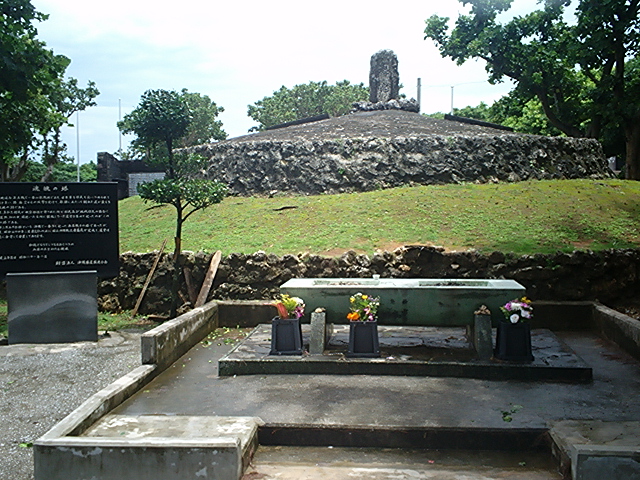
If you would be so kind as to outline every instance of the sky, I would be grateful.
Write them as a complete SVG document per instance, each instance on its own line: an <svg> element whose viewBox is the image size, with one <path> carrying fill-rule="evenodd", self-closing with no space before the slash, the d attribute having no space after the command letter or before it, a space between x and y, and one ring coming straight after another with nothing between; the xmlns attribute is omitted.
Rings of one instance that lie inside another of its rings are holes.
<svg viewBox="0 0 640 480"><path fill-rule="evenodd" d="M368 85L369 63L372 55L383 49L393 50L398 57L401 92L410 98L417 98L417 78L421 79L422 113L449 112L452 103L457 108L484 102L490 104L512 89L510 82L494 86L488 83L483 61L469 61L461 66L441 57L433 41L424 39L425 20L433 14L455 18L467 9L457 0L426 1L422 0L325 0L313 3L296 0L183 0L169 3L152 0L111 0L107 2L80 0L31 0L37 10L49 15L49 19L36 25L39 39L55 52L72 59L66 75L78 79L81 87L94 80L101 93L96 99L97 105L72 116L73 127L63 127L63 137L71 157L77 158L78 150L81 163L96 161L97 152L115 152L121 147L125 150L133 137L120 135L116 122L136 107L142 94L148 89L187 90L207 95L225 110L219 117L230 138L246 134L255 123L247 114L247 106L272 94L281 87L326 80L330 84L343 80ZM535 9L536 0L516 0L512 9L516 14Z"/></svg>

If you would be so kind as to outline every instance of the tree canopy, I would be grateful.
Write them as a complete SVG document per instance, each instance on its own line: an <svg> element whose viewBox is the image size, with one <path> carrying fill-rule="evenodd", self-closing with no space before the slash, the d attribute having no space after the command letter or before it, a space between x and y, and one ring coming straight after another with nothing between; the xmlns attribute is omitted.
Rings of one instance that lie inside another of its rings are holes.
<svg viewBox="0 0 640 480"><path fill-rule="evenodd" d="M215 118L225 109L216 105L208 96L183 89L179 92L160 89L146 91L141 97L140 104L117 125L123 133L133 133L137 137L132 143L132 152L127 156L144 155L153 163L167 165L171 172L174 148L183 148L226 139L227 135L222 128L222 122Z"/></svg>
<svg viewBox="0 0 640 480"><path fill-rule="evenodd" d="M46 48L46 44L38 39L34 22L46 21L47 15L37 12L29 0L4 0L0 5L0 181L19 181L28 169L30 156L38 150L46 167L41 180L49 180L54 165L59 162L66 147L60 140L60 128L69 122L71 114L96 104L92 101L99 93L94 83L90 81L87 88L79 87L76 79L64 80L64 74L70 62L68 58Z"/></svg>
<svg viewBox="0 0 640 480"><path fill-rule="evenodd" d="M338 81L335 85L330 85L325 81L296 85L290 89L284 86L274 92L272 96L266 97L248 106L248 116L260 124L256 127L251 130L260 130L283 123L323 114L328 114L332 116L339 116L349 112L354 102L369 100L369 89L362 84L351 84L348 80Z"/></svg>
<svg viewBox="0 0 640 480"><path fill-rule="evenodd" d="M490 83L497 83L508 77L517 82L513 94L521 100L537 99L552 126L569 136L602 138L617 129L625 136L627 178L640 179L640 71L636 57L640 43L639 0L579 0L575 6L575 20L568 21L567 8L572 4L571 0L541 0L541 8L523 16L517 16L505 23L497 22L498 15L509 10L513 0L460 0L463 4L471 6L470 13L458 16L453 29L449 32L449 18L434 15L426 21L425 37L433 40L439 48L442 56L451 58L461 64L472 58L485 60Z"/></svg>

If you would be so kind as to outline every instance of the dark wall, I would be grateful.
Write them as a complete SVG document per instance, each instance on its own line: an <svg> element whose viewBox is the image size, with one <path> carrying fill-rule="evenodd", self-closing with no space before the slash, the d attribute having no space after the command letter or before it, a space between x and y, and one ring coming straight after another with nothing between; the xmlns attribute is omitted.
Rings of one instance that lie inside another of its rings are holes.
<svg viewBox="0 0 640 480"><path fill-rule="evenodd" d="M474 252L458 252L448 253L439 248L416 246L409 246L390 252L377 253L371 256L348 252L338 258L309 255L288 255L280 256L258 252L250 255L231 254L223 258L208 299L254 300L275 298L281 284L294 277L370 277L376 273L384 277L409 278L509 278L517 280L527 288L527 293L533 300L582 301L598 300L608 305L636 295L640 290L640 249L607 250L602 252L578 251L569 254L563 253L516 256L495 252L487 255ZM133 308L155 258L155 253L140 254L126 253L121 256L120 276L99 283L99 304L104 310L113 311ZM165 313L169 307L169 291L173 269L169 254L164 254L142 304L141 313ZM210 254L186 252L182 257L183 265L192 277L197 289L202 284L210 258ZM188 302L189 296L183 274L181 292L182 299Z"/></svg>

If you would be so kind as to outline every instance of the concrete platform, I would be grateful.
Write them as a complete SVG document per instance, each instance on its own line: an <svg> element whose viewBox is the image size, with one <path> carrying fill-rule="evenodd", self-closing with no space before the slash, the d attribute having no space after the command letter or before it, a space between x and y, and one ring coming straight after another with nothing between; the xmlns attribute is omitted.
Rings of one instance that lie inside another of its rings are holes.
<svg viewBox="0 0 640 480"><path fill-rule="evenodd" d="M586 383L592 381L592 368L551 332L545 329L535 330L532 335L533 362L517 364L495 360L479 360L475 351L467 340L464 328L378 326L381 358L346 358L349 333L349 325L335 325L333 334L324 355L278 356L270 355L271 325L260 325L241 343L219 360L219 372L220 376L275 374L354 375L393 375L471 378L493 380L551 381ZM303 325L303 343L308 344L310 325Z"/></svg>
<svg viewBox="0 0 640 480"><path fill-rule="evenodd" d="M556 339L592 369L592 383L579 383L399 375L269 374L223 376L218 373L218 361L232 349L223 338L213 342L197 337L197 330L190 329L193 348L162 372L156 365L169 363L164 361L140 367L92 397L35 443L36 480L52 480L51 472L65 471L57 468L71 456L81 458L86 465L110 456L113 446L136 447L157 437L140 438L86 437L82 435L109 412L117 419L141 417L166 417L170 419L165 434L180 425L183 417L259 417L262 422L256 431L260 448L270 448L295 457L290 476L286 478L287 468L269 473L268 469L247 472L247 479L294 478L355 478L349 472L373 479L432 478L452 479L480 478L557 479L559 475L549 470L538 476L534 468L525 467L515 475L509 464L486 473L499 465L469 464L468 471L478 475L457 474L456 459L473 452L489 451L499 459L517 455L541 455L550 458L552 449L561 451L562 434L553 440L549 430L560 422L606 422L611 425L630 425L623 428L625 437L640 419L640 362L611 342L587 331L555 332ZM595 444L606 437L601 434L592 445L576 444L583 453L598 450L597 456L570 458L572 468L584 458L587 469L573 477L578 480L635 478L635 470L628 474L629 460L635 462L634 446ZM414 472L409 467L422 461L419 456L407 457L393 468L379 464L371 470L359 463L361 447L372 448L381 455L388 449L418 449L428 456L450 451L453 464L429 472L430 462ZM330 450L344 447L353 454L351 465L357 470L337 469L327 472L320 469L323 456L309 457L319 446ZM165 436L163 440L173 449L196 440ZM156 342L162 357L176 354L172 342ZM615 467L602 477L589 477L603 465ZM185 331L177 321L171 328L177 339ZM122 476L102 478L141 478L138 474L122 471ZM167 470L153 478L178 479ZM456 334L442 339L456 348ZM625 458L617 454L626 447L632 453ZM602 454L608 448L617 448L613 455ZM38 456L42 456L42 472L38 473ZM422 344L420 348L433 349L434 345ZM304 476L295 464L305 466ZM618 457L623 460L618 463L608 461ZM302 446L300 453L288 453ZM308 465L317 460L314 468Z"/></svg>

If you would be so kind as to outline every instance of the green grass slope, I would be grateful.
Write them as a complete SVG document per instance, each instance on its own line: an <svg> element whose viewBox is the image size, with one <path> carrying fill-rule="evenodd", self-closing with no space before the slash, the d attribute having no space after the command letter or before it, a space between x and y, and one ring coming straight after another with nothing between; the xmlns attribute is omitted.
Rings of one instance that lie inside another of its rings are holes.
<svg viewBox="0 0 640 480"><path fill-rule="evenodd" d="M476 249L484 253L495 250L524 254L593 249L640 247L640 182L616 180L564 180L560 181L534 181L506 184L473 184L406 187L356 194L262 198L228 197L220 204L195 214L184 224L183 249L247 253L261 250L277 254L307 252L331 256L349 249L367 253L409 244L439 245L452 250ZM171 244L175 228L175 210L171 207L152 208L137 196L119 202L120 243L122 251L148 252L159 248L164 238Z"/></svg>

